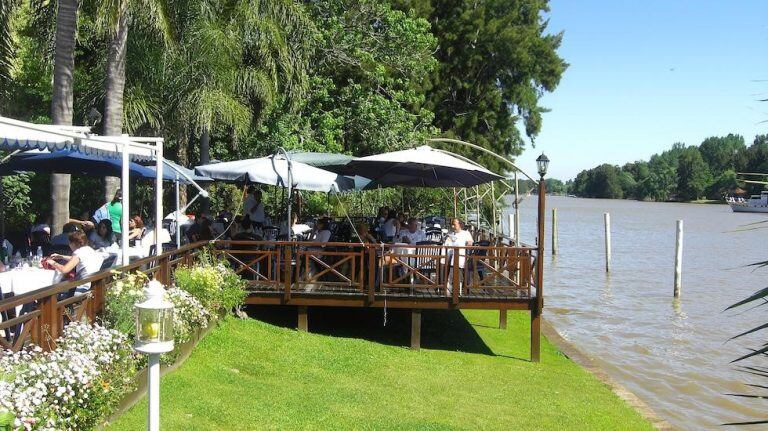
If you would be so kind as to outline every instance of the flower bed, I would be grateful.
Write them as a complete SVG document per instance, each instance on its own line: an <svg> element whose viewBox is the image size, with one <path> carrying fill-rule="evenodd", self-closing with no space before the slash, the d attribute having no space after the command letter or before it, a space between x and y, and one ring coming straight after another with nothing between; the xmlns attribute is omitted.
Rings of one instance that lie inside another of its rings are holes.
<svg viewBox="0 0 768 431"><path fill-rule="evenodd" d="M142 288L149 279L142 273L122 274L106 295L105 311L101 324L71 323L65 328L62 336L57 341L57 349L51 352L43 352L37 346L17 353L7 352L0 358L0 430L84 430L93 428L114 411L121 400L134 389L137 372L145 366L146 357L135 353L132 346L135 335L134 304L143 298ZM241 304L245 296L245 282L231 270L227 264L204 254L195 266L178 268L174 274L175 284L167 289L168 298L174 305L174 334L176 350L162 357L163 363L172 363L178 356L180 346L188 342L223 312L228 312Z"/></svg>

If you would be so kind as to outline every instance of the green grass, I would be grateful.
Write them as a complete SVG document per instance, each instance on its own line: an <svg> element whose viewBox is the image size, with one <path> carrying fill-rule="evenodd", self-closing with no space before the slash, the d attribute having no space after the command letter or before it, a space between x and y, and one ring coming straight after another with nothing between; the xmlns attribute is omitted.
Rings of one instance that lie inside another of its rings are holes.
<svg viewBox="0 0 768 431"><path fill-rule="evenodd" d="M528 363L528 314L510 312L509 329L499 331L497 311L424 312L422 351L408 350L410 314L389 310L387 328L382 328L382 310L310 310L310 329L315 333L301 333L284 326L295 323L295 310L273 309L256 316L267 321L227 319L202 340L188 360L178 370L162 378L161 425L162 430L213 430L288 429L335 430L358 429L417 430L652 429L651 425L590 374L558 352L555 347L543 339L541 364ZM146 397L109 427L109 431L144 429L146 418Z"/></svg>

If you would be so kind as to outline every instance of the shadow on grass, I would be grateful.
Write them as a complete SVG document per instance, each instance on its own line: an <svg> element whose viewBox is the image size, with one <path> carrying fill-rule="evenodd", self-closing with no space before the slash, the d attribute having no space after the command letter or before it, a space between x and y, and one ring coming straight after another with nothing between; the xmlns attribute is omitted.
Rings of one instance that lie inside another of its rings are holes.
<svg viewBox="0 0 768 431"><path fill-rule="evenodd" d="M357 338L388 345L409 346L410 336L411 314L410 310L394 309L387 310L387 323L384 327L384 313L383 309L355 308L309 307L309 330L313 333L338 337ZM421 347L427 349L454 351L490 355L494 355L493 351L489 348L461 312L454 310L422 310ZM295 307L287 306L251 306L246 309L249 316L273 325L288 328L297 328L297 312Z"/></svg>

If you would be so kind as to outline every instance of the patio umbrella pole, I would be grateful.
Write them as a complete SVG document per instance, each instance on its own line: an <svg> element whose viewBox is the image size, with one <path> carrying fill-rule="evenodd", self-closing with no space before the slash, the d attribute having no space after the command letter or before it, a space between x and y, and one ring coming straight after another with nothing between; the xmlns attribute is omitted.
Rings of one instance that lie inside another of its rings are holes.
<svg viewBox="0 0 768 431"><path fill-rule="evenodd" d="M128 246L129 238L129 216L130 212L129 195L129 185L130 187L129 176L129 161L129 142L126 136L123 136L122 159L121 191L122 195L121 239L121 253L122 265L128 265L129 263Z"/></svg>
<svg viewBox="0 0 768 431"><path fill-rule="evenodd" d="M156 165L156 198L154 239L156 248L156 255L159 256L163 253L162 244L160 243L163 215L163 159L162 142L158 142L155 147Z"/></svg>
<svg viewBox="0 0 768 431"><path fill-rule="evenodd" d="M176 207L175 220L176 240L177 250L181 245L181 237L180 239L181 230L179 217L180 215L180 187L178 179L175 183L175 199Z"/></svg>

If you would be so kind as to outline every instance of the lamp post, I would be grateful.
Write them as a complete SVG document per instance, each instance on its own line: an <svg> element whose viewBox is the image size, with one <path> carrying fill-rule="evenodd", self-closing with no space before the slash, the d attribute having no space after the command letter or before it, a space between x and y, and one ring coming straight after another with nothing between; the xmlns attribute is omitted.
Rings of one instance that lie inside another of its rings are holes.
<svg viewBox="0 0 768 431"><path fill-rule="evenodd" d="M545 201L546 189L544 177L547 171L549 163L549 159L542 153L536 160L538 172L540 176L538 184L538 215L537 226L538 230L537 245L536 272L536 302L531 311L531 360L534 362L540 362L540 338L541 316L543 308L543 272L545 209Z"/></svg>
<svg viewBox="0 0 768 431"><path fill-rule="evenodd" d="M159 395L160 373L160 354L172 351L174 347L173 333L174 329L173 311L173 304L165 298L165 289L159 281L151 280L144 289L145 300L135 305L136 331L135 351L148 354L149 412L147 427L148 431L159 431Z"/></svg>

